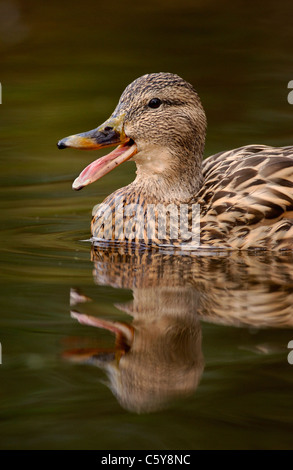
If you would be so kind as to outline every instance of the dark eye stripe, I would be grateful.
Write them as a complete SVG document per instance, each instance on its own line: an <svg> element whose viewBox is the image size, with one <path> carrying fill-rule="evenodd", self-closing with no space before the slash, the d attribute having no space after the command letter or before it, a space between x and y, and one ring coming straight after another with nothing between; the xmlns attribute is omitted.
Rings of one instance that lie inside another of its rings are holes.
<svg viewBox="0 0 293 470"><path fill-rule="evenodd" d="M185 104L184 102L178 99L171 99L173 100L164 99L163 101L158 98L154 98L149 101L148 106L149 107L154 109L158 108L161 104L164 104L170 106L181 106Z"/></svg>
<svg viewBox="0 0 293 470"><path fill-rule="evenodd" d="M164 104L172 106L181 106L185 104L183 101L176 99L172 99L174 100L164 100Z"/></svg>

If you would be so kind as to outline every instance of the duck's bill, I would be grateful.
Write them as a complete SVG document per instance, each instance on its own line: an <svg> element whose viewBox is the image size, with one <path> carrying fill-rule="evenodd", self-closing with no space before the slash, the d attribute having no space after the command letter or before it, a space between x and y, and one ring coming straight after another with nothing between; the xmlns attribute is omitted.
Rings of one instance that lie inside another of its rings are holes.
<svg viewBox="0 0 293 470"><path fill-rule="evenodd" d="M101 127L85 133L70 136L58 142L58 149L69 148L73 148L85 150L95 150L119 144L117 148L110 153L96 160L87 166L73 182L72 189L79 190L104 176L122 163L128 160L137 153L137 148L135 143L121 132L114 128L109 132L106 126Z"/></svg>

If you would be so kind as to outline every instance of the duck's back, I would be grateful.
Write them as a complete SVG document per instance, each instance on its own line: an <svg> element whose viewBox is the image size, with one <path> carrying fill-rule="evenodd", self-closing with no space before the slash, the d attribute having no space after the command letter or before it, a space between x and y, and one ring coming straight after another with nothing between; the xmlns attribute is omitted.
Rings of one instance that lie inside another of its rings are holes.
<svg viewBox="0 0 293 470"><path fill-rule="evenodd" d="M204 185L196 197L201 206L201 243L210 245L244 249L262 248L267 249L293 249L293 146L277 148L261 145L251 145L216 154L206 159L203 164Z"/></svg>

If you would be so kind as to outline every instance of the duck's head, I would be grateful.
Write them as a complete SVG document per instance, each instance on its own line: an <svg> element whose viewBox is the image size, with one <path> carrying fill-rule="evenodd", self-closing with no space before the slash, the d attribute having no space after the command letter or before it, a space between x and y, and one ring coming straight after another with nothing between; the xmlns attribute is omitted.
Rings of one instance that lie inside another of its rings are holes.
<svg viewBox="0 0 293 470"><path fill-rule="evenodd" d="M151 176L162 176L170 173L176 173L178 177L189 169L193 170L200 167L205 138L206 122L205 114L199 98L192 85L176 75L169 73L153 73L142 76L127 86L121 97L117 106L110 118L97 128L87 132L66 137L57 143L60 149L69 147L86 150L98 149L119 144L116 149L109 154L95 161L85 168L73 184L73 188L78 190L100 178L117 166L130 159L136 162L139 174Z"/></svg>

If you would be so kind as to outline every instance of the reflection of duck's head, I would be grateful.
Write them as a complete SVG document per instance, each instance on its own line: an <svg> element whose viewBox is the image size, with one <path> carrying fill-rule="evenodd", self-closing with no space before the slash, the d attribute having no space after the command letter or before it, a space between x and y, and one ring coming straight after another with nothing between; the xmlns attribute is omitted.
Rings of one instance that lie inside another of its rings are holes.
<svg viewBox="0 0 293 470"><path fill-rule="evenodd" d="M116 339L116 347L111 351L97 348L72 350L65 353L65 357L75 362L91 364L103 369L107 372L109 386L113 393L124 408L138 413L155 411L162 408L172 400L178 397L185 397L195 392L203 371L203 356L201 348L201 329L199 320L196 313L198 300L197 292L190 288L155 288L137 289L133 290L134 300L127 305L115 305L120 309L130 314L133 318L133 323L129 325L119 322L113 322L82 314L75 311L71 315L81 323L109 330L115 333Z"/></svg>
<svg viewBox="0 0 293 470"><path fill-rule="evenodd" d="M156 192L154 186L164 185L164 192L159 192L167 198L166 191L172 187L173 198L178 195L182 200L182 194L176 194L176 184L178 184L177 191L191 197L199 187L201 175L200 169L205 137L206 121L205 114L197 94L191 85L178 76L170 73L151 73L138 78L125 89L115 110L110 118L103 124L92 131L68 137L59 142L59 148L71 147L83 149L96 149L117 144L121 144L114 152L88 166L74 182L73 189L79 189L101 177L123 162L131 158L136 161L138 174L147 186L152 185L152 192Z"/></svg>
<svg viewBox="0 0 293 470"><path fill-rule="evenodd" d="M189 289L176 291L176 289L158 290L145 289L147 291L137 290L130 314L134 316L134 331L133 344L127 353L121 357L118 366L108 368L108 374L111 389L124 408L137 412L148 412L157 410L164 407L172 400L178 397L182 398L194 393L199 383L204 368L203 359L200 323L192 302L193 292ZM133 305L136 309L139 305L139 312L133 312ZM154 303L149 302L153 294Z"/></svg>

